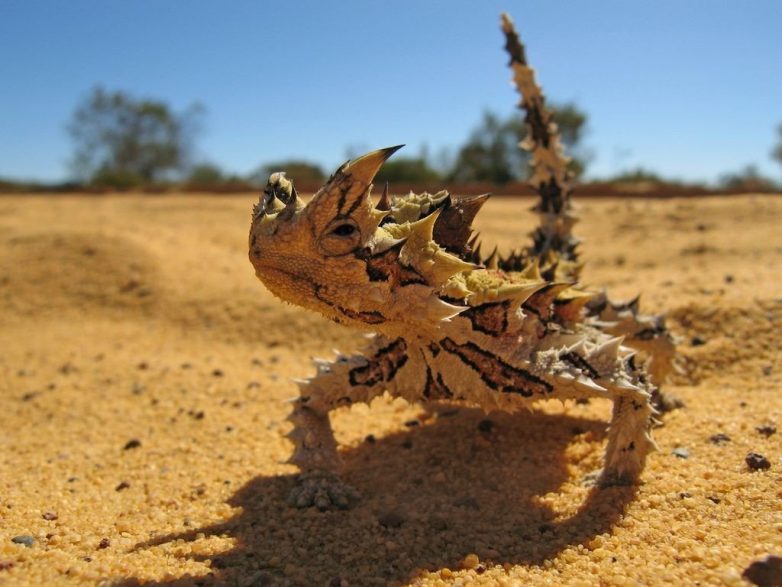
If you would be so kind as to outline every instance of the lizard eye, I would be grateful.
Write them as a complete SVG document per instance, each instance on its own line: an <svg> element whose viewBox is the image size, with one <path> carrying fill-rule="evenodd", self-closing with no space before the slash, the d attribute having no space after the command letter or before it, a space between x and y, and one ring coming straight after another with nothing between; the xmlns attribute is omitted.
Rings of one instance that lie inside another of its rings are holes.
<svg viewBox="0 0 782 587"><path fill-rule="evenodd" d="M354 220L347 218L341 218L334 221L324 232L320 239L320 247L323 253L328 256L342 255L351 252L360 246L361 236L360 231Z"/></svg>
<svg viewBox="0 0 782 587"><path fill-rule="evenodd" d="M341 224L332 229L331 234L339 236L350 236L356 232L356 227L351 224L345 223L346 224Z"/></svg>

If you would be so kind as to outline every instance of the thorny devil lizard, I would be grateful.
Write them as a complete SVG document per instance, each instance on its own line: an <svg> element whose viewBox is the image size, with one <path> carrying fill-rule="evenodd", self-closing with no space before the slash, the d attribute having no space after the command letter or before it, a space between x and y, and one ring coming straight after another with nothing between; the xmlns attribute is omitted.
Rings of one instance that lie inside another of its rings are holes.
<svg viewBox="0 0 782 587"><path fill-rule="evenodd" d="M317 375L302 382L290 418L295 451L290 461L300 467L301 475L288 500L297 507L348 507L358 494L339 479L340 459L328 416L331 409L371 400L385 392L412 402L460 401L489 410L514 412L541 399L608 398L614 402L604 465L599 481L603 485L636 483L654 443L650 436L659 384L671 370L674 342L661 317L640 314L637 301L619 304L579 286L578 240L571 233L577 219L571 204L571 184L557 130L510 17L501 16L514 81L528 128L528 138L521 146L531 152L531 185L541 197L534 210L540 219L529 246L505 256L482 257L470 224L489 196L459 197L445 192L389 196L387 186L376 207L369 193L378 169L399 147L377 150L342 165L306 205L284 173L273 173L252 215L248 254L258 277L278 298L317 311L336 322L373 332L364 353L338 357L334 362L316 361Z"/></svg>

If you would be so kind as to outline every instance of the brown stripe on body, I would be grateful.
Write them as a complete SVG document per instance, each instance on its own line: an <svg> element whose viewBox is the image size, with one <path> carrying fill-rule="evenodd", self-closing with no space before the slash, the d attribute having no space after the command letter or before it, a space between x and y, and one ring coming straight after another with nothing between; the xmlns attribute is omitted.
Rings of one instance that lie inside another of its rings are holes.
<svg viewBox="0 0 782 587"><path fill-rule="evenodd" d="M369 359L366 365L356 367L349 372L349 380L352 385L372 386L382 382L388 382L393 380L399 370L404 366L408 359L407 352L407 345L403 339L398 338L376 352L374 356Z"/></svg>
<svg viewBox="0 0 782 587"><path fill-rule="evenodd" d="M523 369L512 366L472 342L459 344L448 337L439 342L441 347L477 372L481 379L492 389L506 393L515 393L527 397L531 397L536 394L544 395L551 392L553 388L551 384Z"/></svg>
<svg viewBox="0 0 782 587"><path fill-rule="evenodd" d="M450 399L454 396L452 392L444 382L440 373L438 372L434 377L430 368L427 364L426 371L426 380L423 392L423 398L430 400Z"/></svg>
<svg viewBox="0 0 782 587"><path fill-rule="evenodd" d="M469 319L472 325L472 329L490 335L499 335L507 332L508 326L508 311L510 307L510 302L506 300L502 302L490 303L472 307L460 314Z"/></svg>
<svg viewBox="0 0 782 587"><path fill-rule="evenodd" d="M389 282L392 289L400 286L404 286L412 284L426 284L425 278L411 267L404 265L399 262L399 255L404 242L401 242L383 253L373 256L368 256L362 251L357 257L365 261L367 274L371 281L384 281Z"/></svg>
<svg viewBox="0 0 782 587"><path fill-rule="evenodd" d="M379 324L383 323L387 320L380 311L356 311L336 306L335 306L341 313L350 318L370 324Z"/></svg>
<svg viewBox="0 0 782 587"><path fill-rule="evenodd" d="M559 358L564 361L588 373L592 379L596 379L600 376L596 369L584 358L574 352L568 352L561 355Z"/></svg>
<svg viewBox="0 0 782 587"><path fill-rule="evenodd" d="M321 295L321 286L315 286L314 291L315 296L320 301L335 309L345 316L352 319L361 321L370 324L378 324L386 322L386 318L380 311L357 311L341 307L335 304Z"/></svg>

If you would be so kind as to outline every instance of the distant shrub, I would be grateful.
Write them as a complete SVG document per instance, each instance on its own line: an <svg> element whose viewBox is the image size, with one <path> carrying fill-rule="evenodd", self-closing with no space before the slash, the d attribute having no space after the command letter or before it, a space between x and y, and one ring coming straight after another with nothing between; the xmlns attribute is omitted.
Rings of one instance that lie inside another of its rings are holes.
<svg viewBox="0 0 782 587"><path fill-rule="evenodd" d="M91 179L90 183L93 187L116 189L121 191L139 188L146 182L138 175L132 172L118 169L101 169L96 172Z"/></svg>

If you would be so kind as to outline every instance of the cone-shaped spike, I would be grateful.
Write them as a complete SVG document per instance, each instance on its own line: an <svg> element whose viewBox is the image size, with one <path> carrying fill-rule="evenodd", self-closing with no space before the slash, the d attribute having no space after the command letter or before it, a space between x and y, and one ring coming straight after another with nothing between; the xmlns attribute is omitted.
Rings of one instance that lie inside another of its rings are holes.
<svg viewBox="0 0 782 587"><path fill-rule="evenodd" d="M607 391L607 389L598 384L594 381L588 377L580 376L576 381L577 384L583 388L592 392L603 393Z"/></svg>
<svg viewBox="0 0 782 587"><path fill-rule="evenodd" d="M562 283L555 282L545 284L543 288L528 299L525 305L530 307L536 311L543 319L547 319L553 314L552 303L559 294L572 286L568 283Z"/></svg>
<svg viewBox="0 0 782 587"><path fill-rule="evenodd" d="M522 270L521 275L528 279L536 280L540 280L541 276L539 264L539 260L537 257L533 257L532 261L527 267Z"/></svg>
<svg viewBox="0 0 782 587"><path fill-rule="evenodd" d="M491 254L484 260L483 264L489 269L497 270L499 266L499 261L498 248L496 245Z"/></svg>
<svg viewBox="0 0 782 587"><path fill-rule="evenodd" d="M483 204L488 200L488 194L471 197L458 197L448 194L444 199L432 201L442 212L434 229L433 238L438 244L450 252L460 255L466 252L466 248L472 233L471 223Z"/></svg>
<svg viewBox="0 0 782 587"><path fill-rule="evenodd" d="M388 182L386 182L380 199L376 208L382 211L390 211L391 208L389 194L389 186Z"/></svg>
<svg viewBox="0 0 782 587"><path fill-rule="evenodd" d="M436 209L431 213L417 221L410 224L411 232L411 236L415 235L416 239L420 239L423 241L428 241L433 240L433 233L435 224L441 212L441 209Z"/></svg>
<svg viewBox="0 0 782 587"><path fill-rule="evenodd" d="M624 340L624 336L619 336L610 339L600 345L592 351L589 356L590 359L597 358L603 358L610 359L612 362L616 360L618 356L618 352Z"/></svg>
<svg viewBox="0 0 782 587"><path fill-rule="evenodd" d="M479 242L475 248L474 249L473 256L479 263L481 260L481 249L482 243Z"/></svg>
<svg viewBox="0 0 782 587"><path fill-rule="evenodd" d="M358 181L364 183L367 187L372 181L382 165L387 160L397 151L405 145L398 145L391 147L375 150L347 163L343 171L350 174L354 181Z"/></svg>
<svg viewBox="0 0 782 587"><path fill-rule="evenodd" d="M531 296L547 285L544 281L539 283L511 284L502 286L498 288L497 297L499 299L511 299L515 305L520 305L527 301Z"/></svg>

